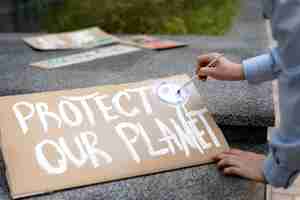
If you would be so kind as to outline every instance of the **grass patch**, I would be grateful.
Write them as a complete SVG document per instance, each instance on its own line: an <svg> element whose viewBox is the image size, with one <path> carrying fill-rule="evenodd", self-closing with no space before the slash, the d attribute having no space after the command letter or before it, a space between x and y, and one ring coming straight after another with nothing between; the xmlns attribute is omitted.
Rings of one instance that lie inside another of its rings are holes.
<svg viewBox="0 0 300 200"><path fill-rule="evenodd" d="M238 14L239 6L239 0L64 0L64 4L47 7L47 13L42 16L42 28L49 32L57 32L74 30L96 25L109 32L114 33L132 33L161 34L189 34L212 35L222 35L227 32L230 28L234 18ZM34 0L38 2L43 0Z"/></svg>

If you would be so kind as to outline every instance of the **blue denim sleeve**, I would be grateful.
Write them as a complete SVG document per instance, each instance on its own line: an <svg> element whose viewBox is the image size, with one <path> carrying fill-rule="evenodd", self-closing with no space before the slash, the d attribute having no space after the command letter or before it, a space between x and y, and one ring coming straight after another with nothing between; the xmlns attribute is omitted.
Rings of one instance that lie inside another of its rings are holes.
<svg viewBox="0 0 300 200"><path fill-rule="evenodd" d="M300 111L300 95L299 91L300 87L300 65L296 66L290 67L283 67L282 72L278 78L280 111L280 126L273 130L272 136L270 142L270 154L264 165L264 175L269 183L277 187L288 187L294 180L300 171L300 119L299 115Z"/></svg>
<svg viewBox="0 0 300 200"><path fill-rule="evenodd" d="M276 48L273 48L270 53L247 59L243 61L243 65L245 77L250 83L259 83L265 81L272 80L276 78L277 78L281 71L279 65L280 67L280 60Z"/></svg>
<svg viewBox="0 0 300 200"><path fill-rule="evenodd" d="M278 78L279 85L280 107L281 112L280 115L280 127L275 129L274 129L270 143L270 151L268 156L264 163L263 170L266 181L274 187L282 187L286 188L290 186L298 175L300 171L300 119L299 115L300 111L300 95L299 91L300 87L300 65L292 68L286 68L284 64L281 61L279 54L279 50L276 48L271 50L271 54L266 54L245 60L243 63L244 71L246 79L251 83L259 83L263 81L271 80Z"/></svg>
<svg viewBox="0 0 300 200"><path fill-rule="evenodd" d="M298 175L300 171L300 117L298 116L300 112L300 95L299 91L300 85L300 65L292 68L287 68L285 63L281 61L278 47L273 49L272 49L270 54L266 54L245 60L243 62L244 71L246 79L251 83L258 83L277 78L279 83L280 109L281 110L280 117L280 127L275 129L274 129L270 143L270 151L268 156L264 163L263 170L266 181L274 187L282 187L286 188L290 186Z"/></svg>
<svg viewBox="0 0 300 200"><path fill-rule="evenodd" d="M243 63L246 79L251 83L259 83L263 81L270 80L277 78L279 87L280 111L280 127L274 129L270 142L270 151L268 156L264 163L263 171L267 182L276 187L288 187L293 182L300 172L300 116L300 58L299 54L300 50L300 42L299 38L300 32L300 0L264 0L266 4L265 9L266 13L271 20L271 24L274 38L278 43L278 47L271 50L270 54L260 56L246 60Z"/></svg>

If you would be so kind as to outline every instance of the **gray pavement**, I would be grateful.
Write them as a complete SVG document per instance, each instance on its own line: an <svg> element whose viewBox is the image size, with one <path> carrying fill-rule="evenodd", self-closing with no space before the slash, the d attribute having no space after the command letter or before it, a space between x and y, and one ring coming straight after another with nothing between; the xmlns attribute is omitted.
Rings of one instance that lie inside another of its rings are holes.
<svg viewBox="0 0 300 200"><path fill-rule="evenodd" d="M189 43L189 47L159 52L145 51L105 59L53 70L46 70L30 67L29 63L59 56L76 53L79 51L61 51L43 52L33 51L19 39L25 34L0 34L0 96L85 87L108 84L116 84L155 78L184 73L193 74L197 55L214 51L223 52L229 57L237 61L264 52L268 44L264 23L261 17L259 0L243 0L241 15L237 19L233 29L225 37L171 36L159 36ZM265 191L265 185L234 177L225 177L217 171L214 165L207 165L128 179L104 184L100 184L29 198L33 200L40 199L64 199L68 200L95 199L201 199L205 200L214 199L232 199L237 200L264 199ZM223 127L224 132L231 146L262 152L266 151L265 141L267 132L265 127L274 125L274 114L271 83L266 83L259 85L250 85L246 82L223 82L211 80L204 83L198 81L196 84L209 109L213 114L218 124ZM8 190L4 176L4 165L1 161L1 170L0 183L0 199L8 199Z"/></svg>

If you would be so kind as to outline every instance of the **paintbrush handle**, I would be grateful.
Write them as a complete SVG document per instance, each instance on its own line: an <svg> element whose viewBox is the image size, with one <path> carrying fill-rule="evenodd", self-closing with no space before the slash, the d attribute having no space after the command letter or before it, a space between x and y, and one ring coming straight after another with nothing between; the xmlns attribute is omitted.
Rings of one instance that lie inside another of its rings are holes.
<svg viewBox="0 0 300 200"><path fill-rule="evenodd" d="M224 56L224 54L220 54L217 56L210 62L209 63L206 67L210 67L217 62L220 58Z"/></svg>
<svg viewBox="0 0 300 200"><path fill-rule="evenodd" d="M191 78L192 79L188 81L182 85L182 86L178 91L182 90L184 88L190 84L192 83L190 82L194 82L192 81L198 77L198 74L196 74Z"/></svg>
<svg viewBox="0 0 300 200"><path fill-rule="evenodd" d="M189 84L193 82L193 80L197 78L199 76L199 72L198 75L196 72L196 74L192 76L191 80L188 81L184 84L183 85L178 91L182 90L184 88L189 85ZM210 62L209 63L206 67L210 67L218 61L219 59L220 58L224 56L224 54L221 54L217 56Z"/></svg>

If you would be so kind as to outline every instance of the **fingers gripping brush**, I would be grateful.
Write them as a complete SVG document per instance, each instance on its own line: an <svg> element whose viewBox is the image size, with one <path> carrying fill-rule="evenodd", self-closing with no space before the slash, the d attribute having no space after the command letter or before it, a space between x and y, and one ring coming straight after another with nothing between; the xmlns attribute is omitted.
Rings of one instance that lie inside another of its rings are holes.
<svg viewBox="0 0 300 200"><path fill-rule="evenodd" d="M181 86L174 83L163 82L157 87L157 91L156 92L160 99L162 101L166 103L174 105L183 104L187 101L190 95L190 93L188 90L184 89L194 81L199 75L200 74L195 74L192 78ZM221 54L217 56L205 67L212 67L223 55L224 54Z"/></svg>
<svg viewBox="0 0 300 200"><path fill-rule="evenodd" d="M194 80L199 77L199 72L197 75L197 73L190 79L192 80L190 80L185 83L177 90L177 93L179 96L182 90L183 89L192 83L193 81ZM209 63L206 67L212 67L212 65L214 65L220 58L224 56L224 54L221 54L217 56L210 62Z"/></svg>

